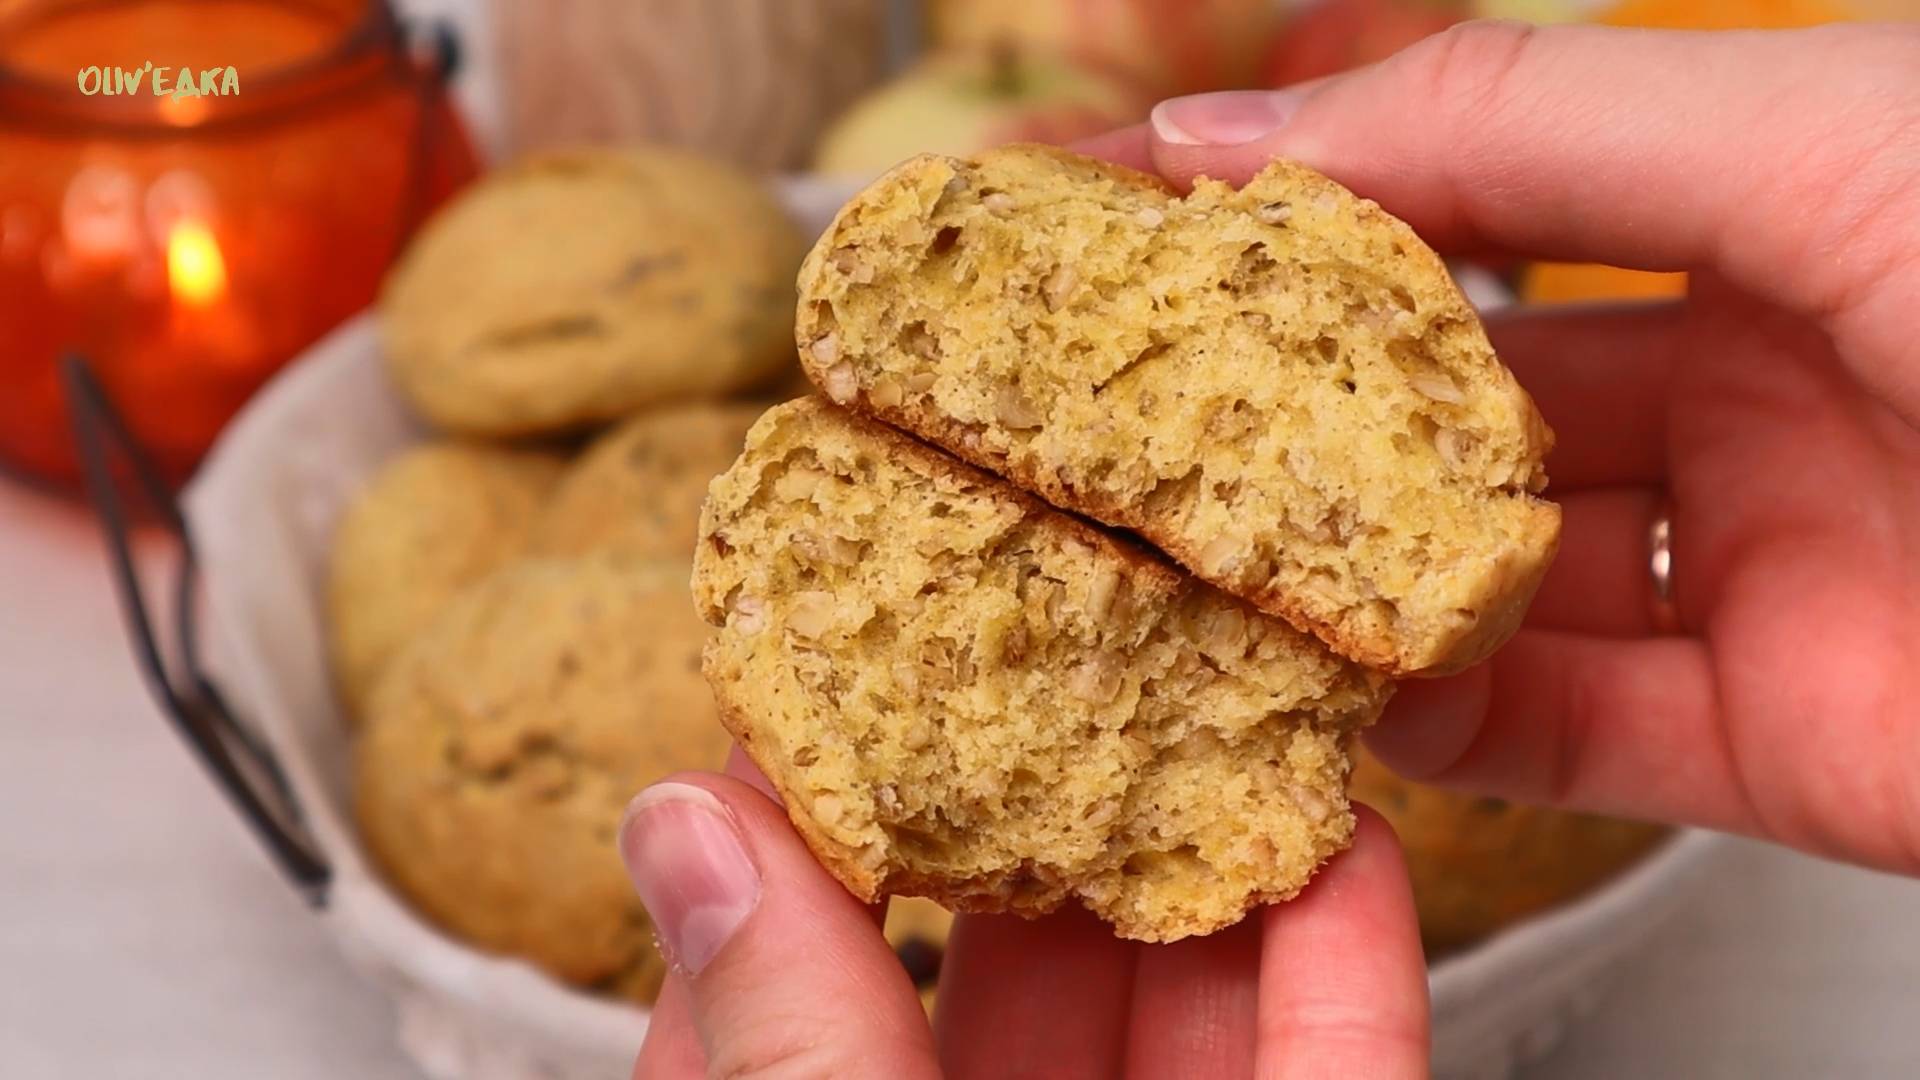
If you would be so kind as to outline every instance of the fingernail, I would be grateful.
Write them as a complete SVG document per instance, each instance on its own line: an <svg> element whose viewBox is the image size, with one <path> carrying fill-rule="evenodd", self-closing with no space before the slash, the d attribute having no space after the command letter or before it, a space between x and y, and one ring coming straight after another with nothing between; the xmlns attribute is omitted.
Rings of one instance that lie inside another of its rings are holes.
<svg viewBox="0 0 1920 1080"><path fill-rule="evenodd" d="M690 784L667 782L648 787L630 803L620 831L620 848L631 879L655 927L668 960L690 975L698 975L728 942L755 908L760 892L760 876L726 807L708 791Z"/></svg>
<svg viewBox="0 0 1920 1080"><path fill-rule="evenodd" d="M1195 95L1163 101L1153 109L1150 119L1156 135L1166 143L1200 146L1232 146L1256 141L1276 131L1290 119L1304 96L1293 90L1229 91Z"/></svg>

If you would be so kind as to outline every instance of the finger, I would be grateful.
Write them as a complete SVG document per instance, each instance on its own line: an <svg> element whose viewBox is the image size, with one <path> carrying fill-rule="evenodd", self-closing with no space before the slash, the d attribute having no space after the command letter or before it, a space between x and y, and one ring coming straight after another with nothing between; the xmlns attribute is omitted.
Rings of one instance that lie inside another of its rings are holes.
<svg viewBox="0 0 1920 1080"><path fill-rule="evenodd" d="M1673 372L1682 359L1685 305L1672 303L1601 309L1510 309L1488 316L1485 327L1496 351L1528 391L1555 434L1555 445L1546 462L1554 494L1592 486L1661 484L1665 479L1667 403Z"/></svg>
<svg viewBox="0 0 1920 1080"><path fill-rule="evenodd" d="M1014 916L961 916L956 920L943 962L935 1020L942 1064L952 1080L1024 1076L1107 1078L1118 1074L1123 1060L1136 947L1113 937L1112 929L1076 907L1031 921Z"/></svg>
<svg viewBox="0 0 1920 1080"><path fill-rule="evenodd" d="M688 772L654 785L637 796L620 831L621 851L674 970L681 976L692 1023L713 1075L869 1075L937 1077L930 1030L915 991L865 908L821 867L774 804L738 779Z"/></svg>
<svg viewBox="0 0 1920 1080"><path fill-rule="evenodd" d="M1151 171L1155 168L1149 145L1149 129L1147 124L1141 123L1074 142L1069 148L1079 153L1143 171Z"/></svg>
<svg viewBox="0 0 1920 1080"><path fill-rule="evenodd" d="M1559 550L1526 615L1526 626L1617 638L1642 638L1656 634L1652 593L1650 528L1666 504L1664 493L1647 487L1584 490L1560 500L1563 521Z"/></svg>
<svg viewBox="0 0 1920 1080"><path fill-rule="evenodd" d="M1407 682L1368 737L1368 746L1401 775L1536 804L1754 833L1760 828L1722 730L1711 659L1700 640L1678 637L1617 641L1547 630L1524 629L1488 662L1455 677Z"/></svg>
<svg viewBox="0 0 1920 1080"><path fill-rule="evenodd" d="M705 1053L701 1047L684 988L677 976L669 974L653 1007L645 1039L633 1072L634 1080L699 1080L707 1075Z"/></svg>
<svg viewBox="0 0 1920 1080"><path fill-rule="evenodd" d="M765 776L741 747L737 743L732 746L724 767L725 774L740 780L756 789L777 805L783 805L784 801L772 784Z"/></svg>
<svg viewBox="0 0 1920 1080"><path fill-rule="evenodd" d="M725 774L752 786L777 805L784 805L784 800L772 783L738 744L734 744L729 753L724 770ZM885 902L865 906L875 925L884 925L886 910Z"/></svg>
<svg viewBox="0 0 1920 1080"><path fill-rule="evenodd" d="M1407 874L1391 829L1371 809L1355 806L1358 828L1353 848L1336 856L1295 900L1265 909L1261 963L1256 1076L1278 1080L1297 1077L1425 1077L1429 1060L1429 1027L1426 971Z"/></svg>
<svg viewBox="0 0 1920 1080"><path fill-rule="evenodd" d="M1286 91L1177 99L1154 109L1152 150L1160 171L1179 182L1203 174L1241 183L1278 155L1303 161L1377 201L1439 246L1492 248L1539 257L1659 270L1717 269L1747 292L1818 319L1861 364L1855 373L1901 404L1909 423L1920 417L1920 369L1909 363L1905 311L1920 276L1912 251L1920 234L1920 210L1906 194L1920 146L1920 30L1850 25L1792 32L1710 34L1476 22L1434 36L1378 65L1296 95Z"/></svg>
<svg viewBox="0 0 1920 1080"><path fill-rule="evenodd" d="M1373 67L1309 87L1175 99L1154 109L1152 151L1163 174L1180 181L1204 174L1240 184L1277 156L1299 160L1368 195L1436 241L1481 244L1529 254L1654 269L1681 269L1712 261L1732 224L1764 225L1786 207L1752 170L1728 169L1728 163L1765 159L1769 147L1806 156L1815 127L1828 138L1841 135L1829 106L1857 113L1847 94L1863 85L1814 50L1865 36L1855 30L1784 34L1693 34L1475 21L1438 34ZM1784 249L1758 271L1778 280ZM1789 112L1779 102L1794 91L1806 91ZM1806 240L1812 231L1796 222L1793 232Z"/></svg>
<svg viewBox="0 0 1920 1080"><path fill-rule="evenodd" d="M1259 917L1249 917L1237 925L1208 936L1140 948L1136 962L1126 1060L1126 1076L1146 1078L1218 1078L1250 1076L1253 1072L1261 942Z"/></svg>

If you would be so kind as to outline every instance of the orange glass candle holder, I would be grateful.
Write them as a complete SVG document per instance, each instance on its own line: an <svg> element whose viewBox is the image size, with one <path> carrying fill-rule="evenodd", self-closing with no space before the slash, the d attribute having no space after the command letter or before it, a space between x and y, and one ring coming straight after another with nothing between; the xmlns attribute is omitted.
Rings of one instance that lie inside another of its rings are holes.
<svg viewBox="0 0 1920 1080"><path fill-rule="evenodd" d="M227 420L277 368L374 298L381 276L428 211L478 171L473 151L444 91L450 48L430 57L414 49L384 0L0 0L0 460L18 471L67 486L78 476L58 367L62 354L83 355L138 439L175 481L189 473Z"/></svg>

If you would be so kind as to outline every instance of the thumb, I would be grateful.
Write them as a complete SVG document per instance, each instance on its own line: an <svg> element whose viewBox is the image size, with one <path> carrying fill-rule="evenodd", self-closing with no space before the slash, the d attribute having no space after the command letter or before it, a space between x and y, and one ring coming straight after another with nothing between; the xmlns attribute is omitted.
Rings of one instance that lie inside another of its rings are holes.
<svg viewBox="0 0 1920 1080"><path fill-rule="evenodd" d="M1164 102L1152 114L1148 152L1160 173L1181 184L1201 175L1241 184L1277 156L1300 160L1378 202L1442 250L1492 252L1662 270L1712 270L1745 292L1822 323L1857 376L1915 423L1920 423L1920 380L1909 361L1911 299L1920 281L1913 245L1920 234L1920 206L1909 195L1920 144L1920 29L1903 26L1837 26L1795 31L1695 33L1473 21L1435 35L1372 67L1287 90L1203 95Z"/></svg>
<svg viewBox="0 0 1920 1080"><path fill-rule="evenodd" d="M729 777L689 773L652 785L634 799L620 833L621 852L680 986L671 1023L692 1025L712 1076L755 1077L767 1075L937 1077L931 1032L915 991L868 910L822 869L776 806L760 791ZM648 1041L682 1035L656 1028Z"/></svg>
<svg viewBox="0 0 1920 1080"><path fill-rule="evenodd" d="M1862 26L1765 33L1696 33L1480 21L1461 24L1367 68L1279 90L1204 94L1163 102L1152 111L1150 150L1158 170L1177 182L1202 174L1239 184L1279 156L1301 161L1381 203L1438 245L1486 245L1518 253L1681 269L1731 256L1720 242L1740 226L1775 226L1790 202L1797 218L1834 218L1861 210L1848 190L1810 192L1834 170L1871 164L1866 153L1899 133L1909 117L1867 105L1920 87L1920 33ZM1743 251L1729 274L1762 269L1777 282L1782 266ZM1810 239L1814 223L1773 232L1781 241Z"/></svg>

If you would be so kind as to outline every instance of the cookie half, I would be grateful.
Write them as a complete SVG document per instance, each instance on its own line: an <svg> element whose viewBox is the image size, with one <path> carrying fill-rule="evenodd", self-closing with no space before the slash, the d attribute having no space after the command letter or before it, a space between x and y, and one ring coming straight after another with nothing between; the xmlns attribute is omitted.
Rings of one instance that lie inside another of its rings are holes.
<svg viewBox="0 0 1920 1080"><path fill-rule="evenodd" d="M1152 177L1050 148L1009 146L967 161L923 155L898 167L847 205L802 266L797 336L808 375L836 402L880 417L1072 510L1137 532L1201 577L1322 638L1343 655L1395 674L1445 674L1481 659L1511 635L1556 549L1559 509L1539 498L1551 436L1530 400L1491 350L1477 317L1440 260L1405 224L1307 168L1278 161L1240 191L1205 179L1183 198Z"/></svg>
<svg viewBox="0 0 1920 1080"><path fill-rule="evenodd" d="M1233 924L1253 905L1293 896L1323 860L1349 843L1353 826L1344 795L1349 734L1376 717L1391 690L1384 678L1337 657L1315 640L1072 516L906 436L812 398L774 407L754 426L740 461L714 482L702 520L693 586L700 611L717 628L704 661L725 724L781 792L792 821L823 863L859 898L920 894L955 910L1041 914L1075 898L1131 939L1166 942Z"/></svg>

